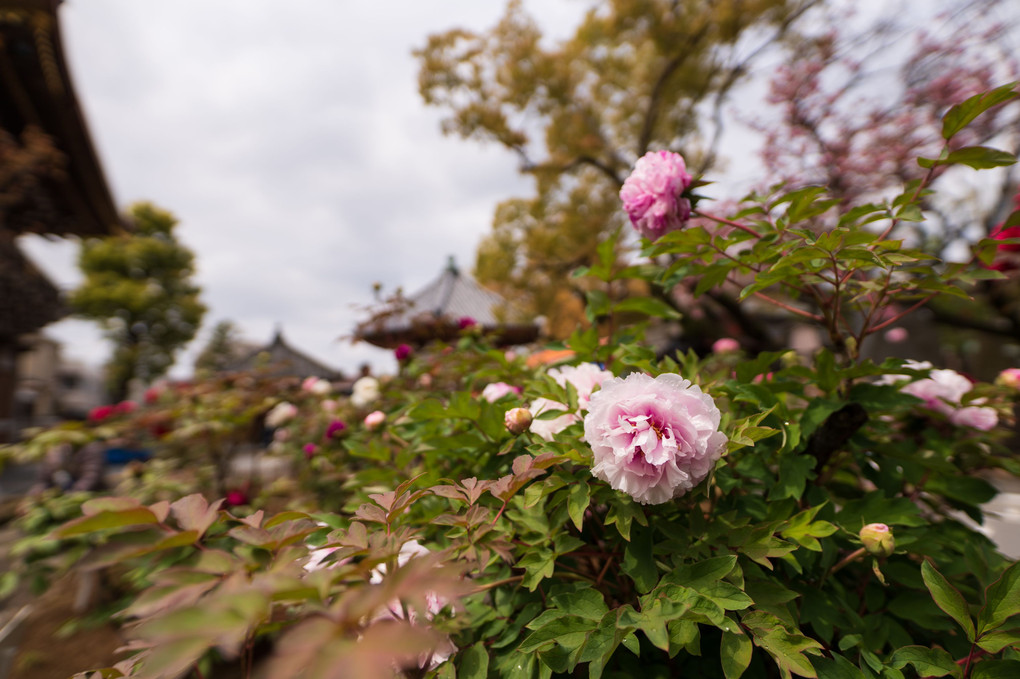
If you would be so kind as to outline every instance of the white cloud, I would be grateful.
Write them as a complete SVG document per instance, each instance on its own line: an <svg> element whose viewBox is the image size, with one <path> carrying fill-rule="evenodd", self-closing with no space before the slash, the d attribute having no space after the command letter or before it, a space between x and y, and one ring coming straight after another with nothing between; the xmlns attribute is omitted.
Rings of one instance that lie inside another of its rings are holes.
<svg viewBox="0 0 1020 679"><path fill-rule="evenodd" d="M291 344L350 373L366 360L382 371L393 367L388 351L336 342L364 316L354 308L371 304L373 282L412 291L438 274L450 254L469 269L478 240L489 230L493 208L498 201L530 190L509 154L440 134L438 111L426 109L417 93L417 65L411 53L430 33L461 25L478 31L492 25L503 11L503 3L468 0L395 0L384 3L296 0L290 4L194 0L71 0L60 7L63 33L76 88L117 204L149 199L180 218L179 238L197 253L198 277L209 312L205 329L174 370L187 375L197 349L216 320L232 319L251 341L268 341L279 322ZM108 353L94 324L66 320L46 330L65 343L65 354L99 364ZM78 284L75 242L26 242L26 250L65 288ZM558 38L567 35L584 10L585 3L536 0L527 4Z"/></svg>

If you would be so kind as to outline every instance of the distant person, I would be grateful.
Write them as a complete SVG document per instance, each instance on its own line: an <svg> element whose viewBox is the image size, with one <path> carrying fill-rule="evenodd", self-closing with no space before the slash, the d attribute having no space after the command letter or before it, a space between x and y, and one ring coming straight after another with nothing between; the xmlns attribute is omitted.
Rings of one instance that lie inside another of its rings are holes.
<svg viewBox="0 0 1020 679"><path fill-rule="evenodd" d="M106 466L106 444L100 439L81 446L75 446L69 443L58 444L47 451L43 460L38 481L29 493L37 494L51 488L57 488L65 492L104 490L104 477Z"/></svg>

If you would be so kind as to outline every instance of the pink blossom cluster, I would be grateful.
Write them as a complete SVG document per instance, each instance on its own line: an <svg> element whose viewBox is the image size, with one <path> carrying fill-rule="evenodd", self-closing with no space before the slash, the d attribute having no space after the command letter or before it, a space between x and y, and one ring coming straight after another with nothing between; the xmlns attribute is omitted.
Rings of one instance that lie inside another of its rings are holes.
<svg viewBox="0 0 1020 679"><path fill-rule="evenodd" d="M624 183L619 194L624 208L636 230L650 240L654 240L669 232L682 228L690 217L691 203L683 195L692 182L692 177L686 170L684 159L679 154L667 151L648 152L635 163L634 170Z"/></svg>
<svg viewBox="0 0 1020 679"><path fill-rule="evenodd" d="M511 394L518 395L522 392L520 387L511 385L504 382L495 382L487 385L481 392L481 397L491 403L495 402L504 397Z"/></svg>
<svg viewBox="0 0 1020 679"><path fill-rule="evenodd" d="M592 474L643 504L660 504L683 495L707 477L722 454L728 439L719 429L721 415L712 398L696 385L676 374L664 374L655 378L635 372L625 378L615 378L602 384L602 388L592 396L584 423L585 439L593 451Z"/></svg>
<svg viewBox="0 0 1020 679"><path fill-rule="evenodd" d="M928 362L908 361L904 367L916 370L930 370L928 377L908 382L901 387L901 391L921 399L924 403L924 407L945 416L955 425L972 427L984 431L994 428L998 422L997 414L993 408L977 405L964 406L962 402L963 396L973 389L971 381L956 371L949 369L932 369L932 364ZM903 380L903 376L888 376L881 381L885 383L897 383Z"/></svg>
<svg viewBox="0 0 1020 679"><path fill-rule="evenodd" d="M577 393L579 411L586 411L592 394L597 387L613 377L612 373L602 369L594 364L587 363L577 366L566 366L562 368L549 370L548 374L561 386L566 387L568 383L572 385ZM528 408L534 418L530 426L531 431L546 440L552 440L555 435L573 423L580 420L580 415L569 412L552 419L538 419L538 415L545 411L556 410L568 410L568 405L543 397L535 399Z"/></svg>

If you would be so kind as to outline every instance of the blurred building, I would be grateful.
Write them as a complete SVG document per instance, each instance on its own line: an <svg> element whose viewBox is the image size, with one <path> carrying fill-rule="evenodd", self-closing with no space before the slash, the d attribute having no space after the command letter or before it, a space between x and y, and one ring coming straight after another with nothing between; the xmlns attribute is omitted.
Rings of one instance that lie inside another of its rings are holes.
<svg viewBox="0 0 1020 679"><path fill-rule="evenodd" d="M268 345L254 349L237 361L227 367L228 372L258 372L263 375L271 377L290 377L300 379L311 377L318 377L332 382L344 380L342 372L324 364L292 346L284 339L282 328L278 327L271 341Z"/></svg>
<svg viewBox="0 0 1020 679"><path fill-rule="evenodd" d="M57 12L59 0L0 0L0 442L15 437L15 410L23 408L32 387L23 385L19 402L18 357L39 342L37 330L66 314L58 290L18 247L17 237L28 232L50 236L105 236L123 228L77 100L65 59ZM32 398L50 398L41 392Z"/></svg>
<svg viewBox="0 0 1020 679"><path fill-rule="evenodd" d="M525 344L535 341L539 334L539 325L536 321L517 318L511 305L500 295L483 287L459 269L451 256L448 264L438 277L410 297L399 296L380 306L368 319L357 326L354 338L380 347L393 349L402 344L420 347L432 341L449 341L458 337L466 327L475 326L497 346L509 346Z"/></svg>

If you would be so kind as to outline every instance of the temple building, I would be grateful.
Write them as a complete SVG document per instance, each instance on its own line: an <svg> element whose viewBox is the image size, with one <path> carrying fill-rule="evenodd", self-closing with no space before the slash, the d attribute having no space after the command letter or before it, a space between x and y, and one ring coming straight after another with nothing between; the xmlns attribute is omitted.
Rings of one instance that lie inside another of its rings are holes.
<svg viewBox="0 0 1020 679"><path fill-rule="evenodd" d="M293 347L284 339L282 329L278 326L272 340L268 345L253 350L228 367L228 372L255 372L272 377L291 377L301 379L308 377L317 377L334 382L343 380L342 372L326 365Z"/></svg>
<svg viewBox="0 0 1020 679"><path fill-rule="evenodd" d="M483 287L468 275L460 271L451 256L448 264L438 277L419 291L407 298L399 296L376 311L356 328L353 338L384 348L394 348L402 344L420 347L433 341L450 341L459 336L466 326L476 325L496 346L515 346L535 341L539 334L539 325L532 321L515 320L512 306L500 295Z"/></svg>
<svg viewBox="0 0 1020 679"><path fill-rule="evenodd" d="M27 233L61 237L100 237L124 229L80 109L65 59L57 12L59 0L0 0L0 441L10 440L17 432L18 355L31 347L36 331L66 314L58 289L18 248L17 237Z"/></svg>

